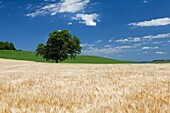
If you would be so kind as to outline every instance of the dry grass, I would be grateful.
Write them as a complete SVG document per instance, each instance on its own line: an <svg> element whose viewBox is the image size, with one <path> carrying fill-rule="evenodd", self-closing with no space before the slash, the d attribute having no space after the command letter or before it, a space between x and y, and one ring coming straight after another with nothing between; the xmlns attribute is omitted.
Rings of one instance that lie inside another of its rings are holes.
<svg viewBox="0 0 170 113"><path fill-rule="evenodd" d="M54 64L40 63L21 61L10 60L6 60L0 59L0 113L65 113L70 112L75 113L170 113L170 64L139 64L108 65L89 65L71 64Z"/></svg>

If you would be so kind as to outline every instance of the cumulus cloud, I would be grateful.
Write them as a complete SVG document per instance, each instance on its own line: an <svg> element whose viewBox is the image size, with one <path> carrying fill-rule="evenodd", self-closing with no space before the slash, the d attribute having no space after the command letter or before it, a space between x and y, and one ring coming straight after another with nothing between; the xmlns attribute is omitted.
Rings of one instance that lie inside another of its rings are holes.
<svg viewBox="0 0 170 113"><path fill-rule="evenodd" d="M79 20L79 23L83 23L87 25L88 26L95 26L98 24L94 21L97 20L95 21L99 21L98 17L99 15L95 13L93 14L78 14L74 17L71 19L75 20Z"/></svg>
<svg viewBox="0 0 170 113"><path fill-rule="evenodd" d="M170 33L167 33L165 34L152 35L148 35L143 37L143 38L148 39L152 39L165 38L169 38L170 37Z"/></svg>
<svg viewBox="0 0 170 113"><path fill-rule="evenodd" d="M128 25L136 27L145 27L158 26L162 26L169 25L170 23L170 18L169 17L165 17L165 18L151 19L153 20L140 22L129 23Z"/></svg>
<svg viewBox="0 0 170 113"><path fill-rule="evenodd" d="M58 13L73 13L78 12L83 10L90 1L91 0L62 0L58 3L56 3L48 4L38 9L34 12L32 13L26 14L26 16L35 17L41 15L41 16L46 15L56 15Z"/></svg>
<svg viewBox="0 0 170 113"><path fill-rule="evenodd" d="M166 52L154 52L157 54L166 54Z"/></svg>

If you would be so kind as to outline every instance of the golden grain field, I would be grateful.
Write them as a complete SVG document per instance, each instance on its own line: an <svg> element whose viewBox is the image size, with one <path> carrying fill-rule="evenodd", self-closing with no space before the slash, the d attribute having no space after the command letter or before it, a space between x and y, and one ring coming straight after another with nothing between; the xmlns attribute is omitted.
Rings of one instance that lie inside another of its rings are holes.
<svg viewBox="0 0 170 113"><path fill-rule="evenodd" d="M9 60L0 59L0 113L170 113L170 64L118 64L114 65L110 64L104 64L100 65L94 64L58 64L40 63L23 61Z"/></svg>

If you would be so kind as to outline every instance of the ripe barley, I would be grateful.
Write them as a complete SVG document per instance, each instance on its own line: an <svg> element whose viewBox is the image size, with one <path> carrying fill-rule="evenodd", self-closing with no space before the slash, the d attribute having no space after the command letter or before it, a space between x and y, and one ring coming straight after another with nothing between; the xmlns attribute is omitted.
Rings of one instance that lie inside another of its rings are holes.
<svg viewBox="0 0 170 113"><path fill-rule="evenodd" d="M40 113L62 113L67 112L76 113L74 112L81 113L81 112L88 113L154 113L169 113L170 109L170 64L119 64L115 65L109 64L98 65L90 64L55 64L41 63L22 61L8 60L0 59L0 113L27 113L31 112Z"/></svg>

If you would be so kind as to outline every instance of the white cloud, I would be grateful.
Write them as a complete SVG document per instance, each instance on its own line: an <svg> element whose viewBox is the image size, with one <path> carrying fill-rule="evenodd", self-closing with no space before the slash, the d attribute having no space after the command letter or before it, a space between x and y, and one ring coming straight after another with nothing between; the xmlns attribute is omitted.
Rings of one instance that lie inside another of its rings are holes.
<svg viewBox="0 0 170 113"><path fill-rule="evenodd" d="M134 38L130 41L134 42L138 42L142 40L138 37Z"/></svg>
<svg viewBox="0 0 170 113"><path fill-rule="evenodd" d="M111 45L104 45L105 48L111 47Z"/></svg>
<svg viewBox="0 0 170 113"><path fill-rule="evenodd" d="M120 44L128 44L128 46L121 46L115 47L121 49L121 48L125 49L129 49L127 50L131 49L135 50L134 48L136 48L136 50L142 51L150 50L154 50L159 49L159 47L162 43L162 45L164 44L168 44L170 41L170 40L166 40L162 41L163 40L156 40L155 42L154 38L155 39L170 38L170 33L164 33L166 34L151 35L144 36L138 37L131 37L123 39L116 40L115 42L118 42ZM133 44L132 46L130 45Z"/></svg>
<svg viewBox="0 0 170 113"><path fill-rule="evenodd" d="M98 40L94 43L99 43L103 40Z"/></svg>
<svg viewBox="0 0 170 113"><path fill-rule="evenodd" d="M160 47L153 47L153 49L158 49Z"/></svg>
<svg viewBox="0 0 170 113"><path fill-rule="evenodd" d="M90 2L90 0L61 0L63 1L60 6L61 7L59 11L60 12L62 13L67 12L72 12L72 13L80 11L84 9L86 5L86 4Z"/></svg>
<svg viewBox="0 0 170 113"><path fill-rule="evenodd" d="M28 10L31 9L33 5L31 4L27 4L26 8L24 8Z"/></svg>
<svg viewBox="0 0 170 113"><path fill-rule="evenodd" d="M137 47L137 45L127 46L123 46L109 47L111 45L105 45L105 48L96 48L85 50L82 51L83 54L107 54L116 53L130 51L128 50L136 47Z"/></svg>
<svg viewBox="0 0 170 113"><path fill-rule="evenodd" d="M85 46L91 47L96 46L94 44L90 44L86 43L84 44L80 44L81 47L87 47Z"/></svg>
<svg viewBox="0 0 170 113"><path fill-rule="evenodd" d="M68 22L70 23L67 23L67 25L72 25L72 22Z"/></svg>
<svg viewBox="0 0 170 113"><path fill-rule="evenodd" d="M137 46L118 46L114 48L118 49L126 49L135 48Z"/></svg>
<svg viewBox="0 0 170 113"><path fill-rule="evenodd" d="M109 42L110 43L113 41L114 37L113 37L107 41Z"/></svg>
<svg viewBox="0 0 170 113"><path fill-rule="evenodd" d="M115 42L121 43L126 44L124 43L128 44L135 43L135 44L139 44L144 46L148 46L148 44L152 44L150 45L155 44L153 45L158 44L160 44L158 45L170 42L169 40L161 41L163 40L156 40L156 41L153 39L157 39L170 38L170 33L164 33L166 34L151 35L144 36L138 37L131 37L123 39L116 40ZM158 49L156 48L155 48L151 47L153 48L148 48L149 49ZM147 48L147 47L143 47L142 49L147 49Z"/></svg>
<svg viewBox="0 0 170 113"><path fill-rule="evenodd" d="M154 49L158 49L158 47L142 47L143 50Z"/></svg>
<svg viewBox="0 0 170 113"><path fill-rule="evenodd" d="M128 24L128 25L136 27L144 27L157 26L162 26L169 25L170 23L170 18L168 17L164 17L166 18L153 19L149 21L140 22L136 22Z"/></svg>
<svg viewBox="0 0 170 113"><path fill-rule="evenodd" d="M116 40L116 42L125 43L123 42L128 42L130 40L126 39L118 39L120 40Z"/></svg>
<svg viewBox="0 0 170 113"><path fill-rule="evenodd" d="M94 48L96 49L88 50L83 50L82 53L85 54L108 54L120 52L124 52L123 51L122 49L110 48L100 48L102 49Z"/></svg>
<svg viewBox="0 0 170 113"><path fill-rule="evenodd" d="M112 41L112 40L111 38L110 40L107 41L111 43Z"/></svg>
<svg viewBox="0 0 170 113"><path fill-rule="evenodd" d="M26 14L26 16L35 17L41 15L41 16L46 15L56 15L58 13L73 13L78 12L83 10L90 1L91 0L62 0L58 3L56 3L48 4L38 9L34 12L32 13Z"/></svg>
<svg viewBox="0 0 170 113"><path fill-rule="evenodd" d="M145 0L142 2L145 3L149 3L149 1Z"/></svg>
<svg viewBox="0 0 170 113"><path fill-rule="evenodd" d="M57 4L49 4L41 8L36 10L36 11L32 13L26 14L26 16L29 16L33 18L40 15L42 16L47 15L51 14L49 15L54 15L58 13L59 11L59 5Z"/></svg>
<svg viewBox="0 0 170 113"><path fill-rule="evenodd" d="M84 47L88 45L87 43L83 44L80 44L81 47Z"/></svg>
<svg viewBox="0 0 170 113"><path fill-rule="evenodd" d="M138 37L133 37L135 38L129 38L116 40L116 42L122 43L131 42L138 42L142 40Z"/></svg>
<svg viewBox="0 0 170 113"><path fill-rule="evenodd" d="M94 47L89 47L88 49L92 50L96 49Z"/></svg>
<svg viewBox="0 0 170 113"><path fill-rule="evenodd" d="M150 49L150 47L143 47L142 49L147 50L145 49Z"/></svg>
<svg viewBox="0 0 170 113"><path fill-rule="evenodd" d="M92 47L92 48L89 47L88 49L84 50L82 50L82 54L87 54L85 55L90 54L94 55L99 54L105 54L118 53L122 52L133 51L131 50L141 45L139 44L135 44L130 46L129 45L119 46L111 47L111 45L104 45L104 48L96 48ZM86 45L87 47L87 44Z"/></svg>
<svg viewBox="0 0 170 113"><path fill-rule="evenodd" d="M37 10L31 13L26 14L26 16L34 18L34 17L39 16L51 15L51 16L55 15L59 13L77 13L82 12L84 11L85 13L85 9L88 3L90 3L90 0L60 0L60 2L56 3L56 0L44 0L49 2L50 1L55 3L53 3L47 4L43 6L37 7L36 8ZM72 20L78 20L80 24L81 23L86 24L88 26L96 26L99 21L98 16L99 18L99 15L95 13L93 14L76 14L73 18L72 16ZM26 7L26 9L30 10L34 10L31 8L34 7L30 5ZM71 25L71 23L68 23L68 25Z"/></svg>
<svg viewBox="0 0 170 113"><path fill-rule="evenodd" d="M166 52L154 52L157 54L166 54Z"/></svg>
<svg viewBox="0 0 170 113"><path fill-rule="evenodd" d="M98 24L94 21L97 20L95 21L99 21L98 17L99 15L95 13L93 14L78 14L74 17L71 18L74 20L79 20L79 23L83 23L87 25L88 26L95 26Z"/></svg>
<svg viewBox="0 0 170 113"><path fill-rule="evenodd" d="M152 39L165 38L169 38L170 37L170 33L166 33L168 34L160 34L153 36L155 35L151 35L145 36L142 38L148 39Z"/></svg>

